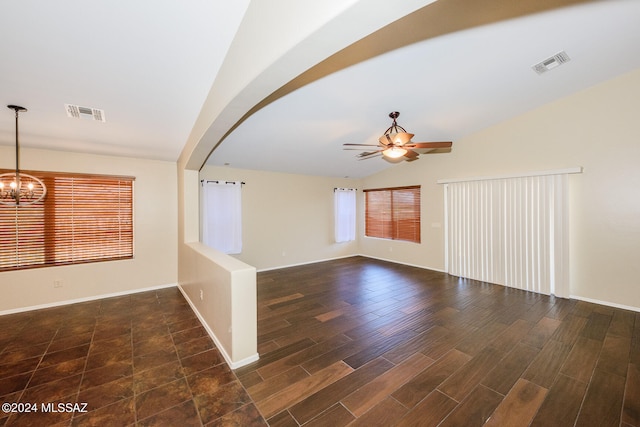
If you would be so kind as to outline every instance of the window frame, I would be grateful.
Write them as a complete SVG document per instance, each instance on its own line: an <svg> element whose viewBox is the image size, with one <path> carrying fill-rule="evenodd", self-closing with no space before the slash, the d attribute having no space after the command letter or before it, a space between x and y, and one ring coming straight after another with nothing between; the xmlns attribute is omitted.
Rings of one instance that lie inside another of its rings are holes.
<svg viewBox="0 0 640 427"><path fill-rule="evenodd" d="M47 187L47 194L44 200L31 205L9 206L0 204L0 234L0 255L6 254L4 262L0 262L0 272L130 259L134 259L134 187L135 177L129 176L24 170L20 172L40 178ZM102 203L96 203L96 195L111 196ZM17 228L10 223L20 225L20 220L24 226ZM0 169L1 174L12 170Z"/></svg>
<svg viewBox="0 0 640 427"><path fill-rule="evenodd" d="M385 240L404 241L421 244L421 185L409 186L367 189L363 191L365 195L365 237L385 239ZM396 192L399 197L408 191L412 195L411 203L404 203L399 207L397 202L404 202L393 197ZM380 196L389 200L371 200L375 196ZM406 211L411 204L413 210ZM407 225L403 226L401 221L406 221ZM376 212L381 209L388 211ZM406 214L410 214L408 218Z"/></svg>

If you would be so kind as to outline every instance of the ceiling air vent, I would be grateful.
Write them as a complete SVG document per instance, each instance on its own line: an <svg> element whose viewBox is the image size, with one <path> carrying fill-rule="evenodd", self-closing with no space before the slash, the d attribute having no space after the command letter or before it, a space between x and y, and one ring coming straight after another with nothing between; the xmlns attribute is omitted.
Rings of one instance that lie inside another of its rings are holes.
<svg viewBox="0 0 640 427"><path fill-rule="evenodd" d="M556 54L551 57L546 59L532 67L534 71L539 74L542 74L563 64L569 61L570 59L566 52L563 51Z"/></svg>
<svg viewBox="0 0 640 427"><path fill-rule="evenodd" d="M65 104L65 107L68 117L75 118L84 119L102 122L106 122L105 115L103 110L93 108L85 107L69 104Z"/></svg>

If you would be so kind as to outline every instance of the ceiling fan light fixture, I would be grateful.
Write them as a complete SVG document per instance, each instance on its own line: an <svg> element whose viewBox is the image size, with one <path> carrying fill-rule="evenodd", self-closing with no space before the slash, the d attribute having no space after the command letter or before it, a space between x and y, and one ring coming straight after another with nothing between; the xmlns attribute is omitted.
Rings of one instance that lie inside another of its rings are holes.
<svg viewBox="0 0 640 427"><path fill-rule="evenodd" d="M407 154L407 150L403 148L396 146L391 146L393 147L388 148L383 151L382 152L383 155L390 158L395 158L393 159L399 158Z"/></svg>
<svg viewBox="0 0 640 427"><path fill-rule="evenodd" d="M407 143L411 142L411 138L415 135L405 132L397 132L395 133L386 133L379 138L379 142L384 145L394 144L395 145L403 145Z"/></svg>
<svg viewBox="0 0 640 427"><path fill-rule="evenodd" d="M392 139L393 139L395 143L402 145L409 143L414 135L406 132L400 132L395 134Z"/></svg>
<svg viewBox="0 0 640 427"><path fill-rule="evenodd" d="M397 119L400 113L396 111L389 113L389 116L393 121L391 126L385 130L383 134L378 140L378 144L348 143L343 144L344 150L363 150L364 152L357 155L358 160L368 159L382 155L385 160L393 163L397 163L401 161L413 161L419 158L419 153L414 150L423 150L432 151L436 149L441 149L450 148L453 143L449 141L435 142L412 142L413 134L409 133L403 128L397 124Z"/></svg>

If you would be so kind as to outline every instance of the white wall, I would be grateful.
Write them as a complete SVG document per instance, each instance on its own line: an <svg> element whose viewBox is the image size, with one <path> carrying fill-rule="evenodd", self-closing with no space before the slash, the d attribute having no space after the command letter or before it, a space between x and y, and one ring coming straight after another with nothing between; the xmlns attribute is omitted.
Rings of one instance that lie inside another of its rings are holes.
<svg viewBox="0 0 640 427"><path fill-rule="evenodd" d="M246 182L242 189L243 229L243 252L235 257L261 270L353 255L358 253L357 242L334 243L333 191L334 187L349 187L358 188L359 181L351 179L310 176L248 170L222 167L205 166L200 173L201 179L237 181Z"/></svg>
<svg viewBox="0 0 640 427"><path fill-rule="evenodd" d="M362 238L360 247L363 254L436 269L444 269L444 229L438 226L444 224L442 187L436 184L437 179L481 176L556 169L577 166L584 166L584 173L570 176L571 294L575 297L640 310L640 164L640 121L637 116L640 109L640 69L604 83L454 142L452 153L447 154L423 155L419 161L399 165L363 180L363 188L422 184L422 244L413 244Z"/></svg>
<svg viewBox="0 0 640 427"><path fill-rule="evenodd" d="M184 245L189 253L184 255L185 272L180 285L184 294L210 334L224 357L232 369L252 362L258 359L257 346L257 314L256 273L255 268L195 241Z"/></svg>
<svg viewBox="0 0 640 427"><path fill-rule="evenodd" d="M2 293L0 300L0 313L74 300L93 298L105 295L130 292L143 289L177 284L177 194L176 163L168 162L21 148L21 168L27 170L125 175L134 176L134 259L67 266L41 268L0 273L0 286ZM0 150L0 168L14 168L14 148L2 146ZM53 288L53 280L62 280L62 288Z"/></svg>

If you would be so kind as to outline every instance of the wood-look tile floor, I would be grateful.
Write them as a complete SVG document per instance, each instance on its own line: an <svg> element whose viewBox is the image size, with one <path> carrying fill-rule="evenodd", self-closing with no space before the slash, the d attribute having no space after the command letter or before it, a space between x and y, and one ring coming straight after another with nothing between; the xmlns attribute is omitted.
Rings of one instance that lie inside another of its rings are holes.
<svg viewBox="0 0 640 427"><path fill-rule="evenodd" d="M7 404L0 413L0 425L23 426L139 426L266 425L246 391L226 363L177 288L167 289L4 316L0 317L0 403Z"/></svg>
<svg viewBox="0 0 640 427"><path fill-rule="evenodd" d="M358 257L258 273L258 328L260 361L234 371L262 414L271 426L479 426L640 426L640 313L579 301L556 298L490 284L460 279L447 274Z"/></svg>
<svg viewBox="0 0 640 427"><path fill-rule="evenodd" d="M478 282L462 280L441 273L359 257L258 273L259 361L231 372L176 288L0 317L0 402L44 403L48 402L87 403L88 413L0 413L0 425L93 425L108 426L141 425L182 426L190 425L259 426L267 422L273 426L430 426L470 426L487 424L497 426L640 426L640 313L531 293Z"/></svg>

